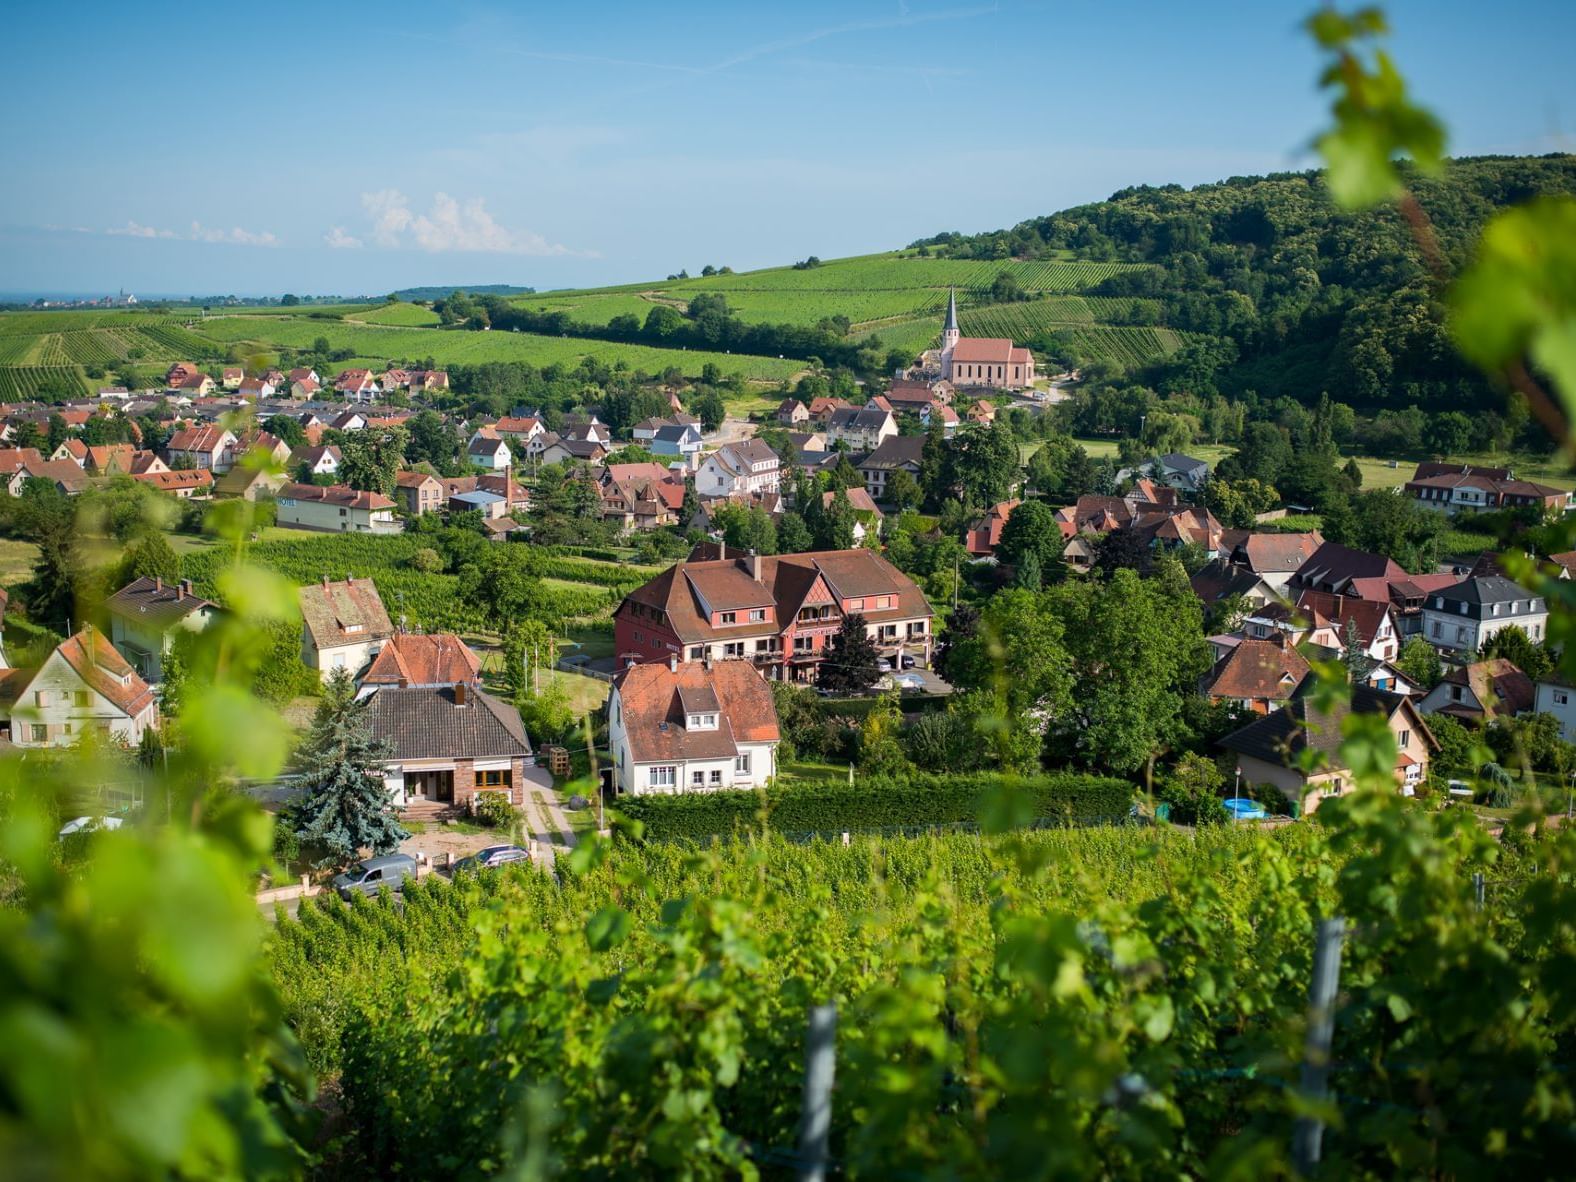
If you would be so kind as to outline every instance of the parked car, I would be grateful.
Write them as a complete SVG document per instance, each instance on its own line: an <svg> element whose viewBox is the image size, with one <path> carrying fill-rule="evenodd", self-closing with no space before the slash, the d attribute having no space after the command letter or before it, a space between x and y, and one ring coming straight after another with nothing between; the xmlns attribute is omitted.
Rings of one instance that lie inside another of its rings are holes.
<svg viewBox="0 0 1576 1182"><path fill-rule="evenodd" d="M916 659L912 654L903 653L900 658L900 667L905 670L916 668Z"/></svg>
<svg viewBox="0 0 1576 1182"><path fill-rule="evenodd" d="M888 673L893 670L893 666L890 660L884 658L880 658L877 663L878 670L883 673Z"/></svg>
<svg viewBox="0 0 1576 1182"><path fill-rule="evenodd" d="M417 863L413 857L403 854L391 854L364 859L334 879L332 885L341 896L348 899L354 892L373 896L385 884L397 892L401 890L406 879L414 879L417 875Z"/></svg>
<svg viewBox="0 0 1576 1182"><path fill-rule="evenodd" d="M82 816L68 822L59 830L59 836L63 838L73 834L118 829L123 825L123 819L115 816L99 817Z"/></svg>
<svg viewBox="0 0 1576 1182"><path fill-rule="evenodd" d="M513 845L496 845L487 847L456 862L454 868L455 873L486 868L493 868L511 863L531 860L529 851L521 847Z"/></svg>

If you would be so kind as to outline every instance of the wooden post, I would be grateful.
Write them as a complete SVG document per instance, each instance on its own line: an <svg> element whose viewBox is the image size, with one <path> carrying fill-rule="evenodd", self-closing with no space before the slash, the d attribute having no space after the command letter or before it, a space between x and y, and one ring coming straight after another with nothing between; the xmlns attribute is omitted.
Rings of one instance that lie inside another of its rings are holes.
<svg viewBox="0 0 1576 1182"><path fill-rule="evenodd" d="M1308 1023L1300 1082L1300 1089L1305 1099L1320 1105L1329 1098L1328 1075L1333 1032L1334 1006L1338 985L1341 952L1346 920L1338 917L1319 921L1318 925L1309 1000ZM1316 1115L1299 1116L1294 1127L1292 1150L1293 1160L1299 1175L1310 1177L1320 1162L1324 1121Z"/></svg>
<svg viewBox="0 0 1576 1182"><path fill-rule="evenodd" d="M1476 909L1481 912L1485 905L1485 876L1481 871L1473 874L1473 883Z"/></svg>
<svg viewBox="0 0 1576 1182"><path fill-rule="evenodd" d="M835 1003L812 1007L807 1028L802 1108L797 1142L798 1182L823 1182L826 1176L831 1115L831 1092L835 1075L835 1044L837 1013Z"/></svg>

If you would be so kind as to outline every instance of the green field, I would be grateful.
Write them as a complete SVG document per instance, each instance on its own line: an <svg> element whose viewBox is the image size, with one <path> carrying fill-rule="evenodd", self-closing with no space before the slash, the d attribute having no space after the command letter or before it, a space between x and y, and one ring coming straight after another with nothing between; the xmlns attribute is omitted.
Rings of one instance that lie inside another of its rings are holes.
<svg viewBox="0 0 1576 1182"><path fill-rule="evenodd" d="M407 327L435 327L440 321L439 315L430 308L420 305L402 302L387 305L365 312L349 313L346 319L361 323Z"/></svg>
<svg viewBox="0 0 1576 1182"><path fill-rule="evenodd" d="M1101 321L1158 310L1141 302L1078 294L1135 265L1058 259L1031 262L921 258L903 251L835 260L802 271L791 267L607 288L548 292L516 297L511 302L524 310L568 313L579 324L601 326L624 314L643 320L659 305L681 309L699 293L722 294L731 312L746 322L813 326L826 318L845 316L856 341L876 336L889 348L915 354L934 343L949 290L956 288L966 332L1025 340L1049 329L1066 330L1085 353L1135 364L1167 355L1180 345L1180 337L1166 329L1115 327ZM354 356L340 364L372 367L430 357L443 366L515 360L539 366L574 365L586 358L656 374L673 367L694 377L709 363L760 383L776 383L805 369L796 359L677 349L540 334L439 329L437 315L422 305L403 303L248 307L175 315L158 309L0 313L0 399L22 399L63 376L89 392L96 386L82 367L109 369L129 363L155 370L175 360L214 362L240 354L310 349L321 339ZM1017 304L986 305L990 285L1005 272L1036 298ZM765 406L758 391L740 411Z"/></svg>

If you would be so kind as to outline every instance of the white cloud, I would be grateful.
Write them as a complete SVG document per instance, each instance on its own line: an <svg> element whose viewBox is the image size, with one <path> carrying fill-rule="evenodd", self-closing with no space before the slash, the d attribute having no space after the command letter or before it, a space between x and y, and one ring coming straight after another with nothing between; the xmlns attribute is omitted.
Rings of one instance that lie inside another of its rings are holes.
<svg viewBox="0 0 1576 1182"><path fill-rule="evenodd" d="M551 243L541 235L527 231L513 231L499 224L489 213L482 198L469 198L462 203L444 192L435 193L430 210L424 213L412 212L407 196L397 190L389 189L362 194L362 204L372 220L372 239L384 248L414 247L432 253L457 251L545 256L577 254L561 244Z"/></svg>
<svg viewBox="0 0 1576 1182"><path fill-rule="evenodd" d="M270 232L251 232L236 226L228 230L204 227L198 222L192 221L190 238L194 241L270 247L279 245L278 239Z"/></svg>
<svg viewBox="0 0 1576 1182"><path fill-rule="evenodd" d="M323 240L330 248L339 249L357 249L363 246L362 240L345 232L342 226L333 226L329 233L323 236Z"/></svg>
<svg viewBox="0 0 1576 1182"><path fill-rule="evenodd" d="M279 245L277 237L272 232L252 232L236 226L228 230L205 227L193 220L189 234L182 234L172 230L154 228L129 219L125 226L109 228L103 232L109 235L153 239L181 239L199 242L237 244L241 245L271 247Z"/></svg>
<svg viewBox="0 0 1576 1182"><path fill-rule="evenodd" d="M111 235L144 238L175 238L179 236L174 232L167 230L159 230L128 219L124 227L108 228L105 233Z"/></svg>

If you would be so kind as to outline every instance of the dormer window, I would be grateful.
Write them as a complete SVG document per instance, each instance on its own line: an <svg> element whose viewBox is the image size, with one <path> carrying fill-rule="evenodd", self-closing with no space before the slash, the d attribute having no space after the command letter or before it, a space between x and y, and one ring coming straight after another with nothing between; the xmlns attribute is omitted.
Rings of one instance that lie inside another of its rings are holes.
<svg viewBox="0 0 1576 1182"><path fill-rule="evenodd" d="M352 623L344 625L344 632L353 634L364 631L364 625L360 623Z"/></svg>
<svg viewBox="0 0 1576 1182"><path fill-rule="evenodd" d="M730 611L720 613L719 620L721 624L734 624L736 621L736 612Z"/></svg>
<svg viewBox="0 0 1576 1182"><path fill-rule="evenodd" d="M714 713L690 713L687 718L687 729L694 731L705 730L716 730L718 725L718 715Z"/></svg>

